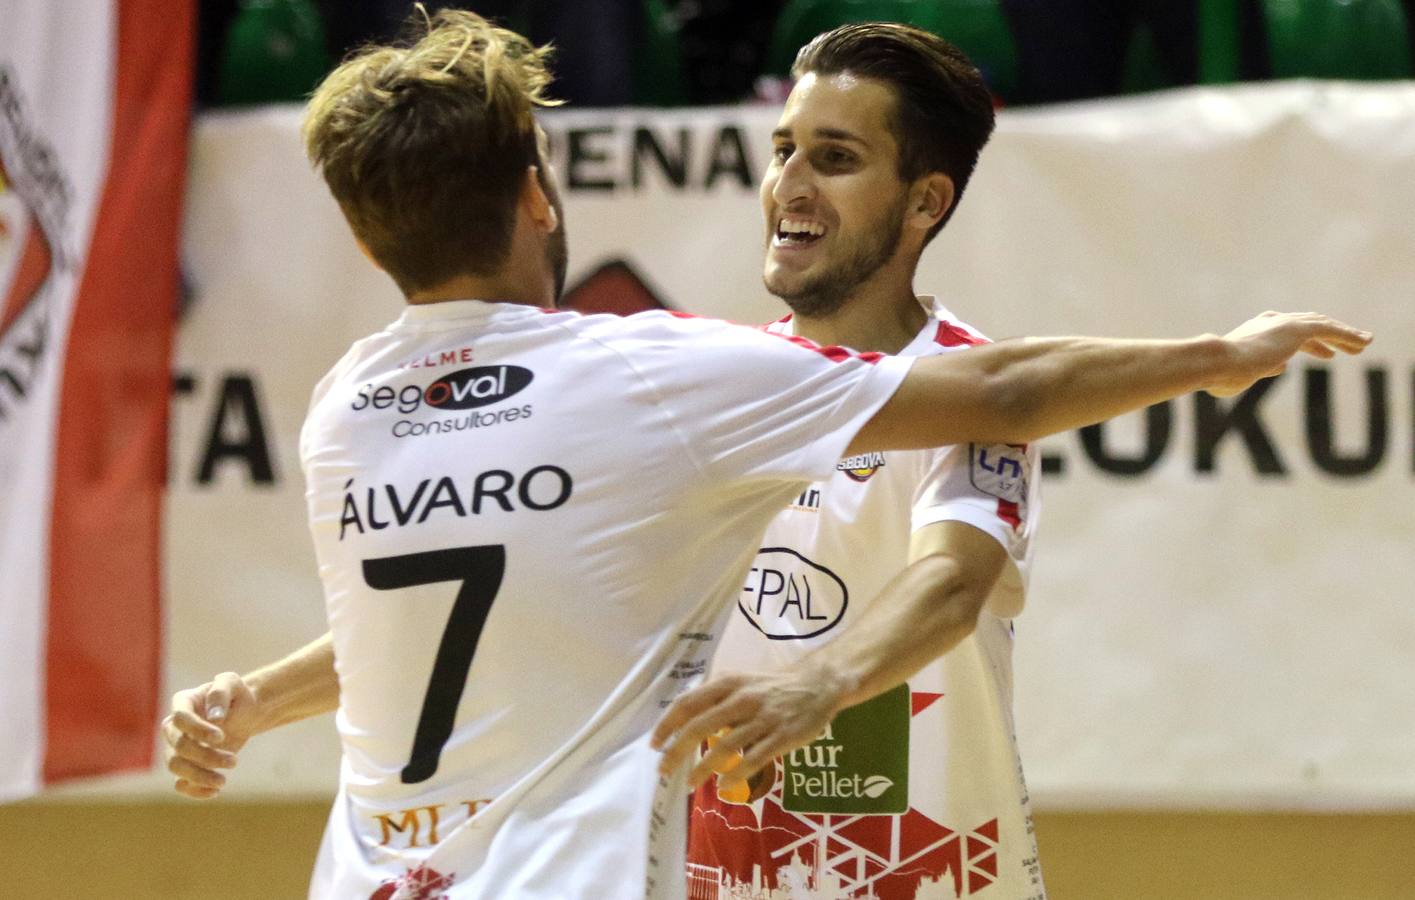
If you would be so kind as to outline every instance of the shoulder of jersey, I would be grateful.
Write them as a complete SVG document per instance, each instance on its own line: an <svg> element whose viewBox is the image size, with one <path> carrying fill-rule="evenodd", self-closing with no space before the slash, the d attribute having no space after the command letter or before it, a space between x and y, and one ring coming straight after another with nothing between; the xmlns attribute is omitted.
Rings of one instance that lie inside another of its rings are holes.
<svg viewBox="0 0 1415 900"><path fill-rule="evenodd" d="M921 353L927 355L965 349L975 346L991 343L990 339L980 331L955 316L945 308L939 305L934 308L925 327L933 330L932 341Z"/></svg>
<svg viewBox="0 0 1415 900"><path fill-rule="evenodd" d="M627 315L611 313L582 313L571 310L558 310L548 309L544 311L548 318L587 328L604 328L612 330L632 330L650 328L674 328L713 327L732 324L726 320L674 310L661 309L640 311Z"/></svg>
<svg viewBox="0 0 1415 900"><path fill-rule="evenodd" d="M779 335L790 334L789 330L792 314L788 313L779 319L774 321L757 326L760 330Z"/></svg>
<svg viewBox="0 0 1415 900"><path fill-rule="evenodd" d="M932 342L921 352L925 355L990 343L990 339L975 328L959 319L939 304L934 309L924 327L933 331ZM758 326L761 330L780 335L788 335L792 316L788 314L778 320Z"/></svg>

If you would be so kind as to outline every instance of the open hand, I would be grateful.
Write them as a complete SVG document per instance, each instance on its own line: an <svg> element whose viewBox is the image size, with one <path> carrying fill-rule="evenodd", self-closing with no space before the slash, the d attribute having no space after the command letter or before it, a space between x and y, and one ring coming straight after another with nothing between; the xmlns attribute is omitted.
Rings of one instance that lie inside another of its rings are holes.
<svg viewBox="0 0 1415 900"><path fill-rule="evenodd" d="M1290 358L1300 352L1324 359L1332 358L1338 351L1354 355L1362 352L1372 339L1373 335L1318 313L1281 313L1269 311L1249 320L1224 336L1224 340L1233 352L1231 365L1226 366L1216 382L1205 387L1214 396L1231 396L1242 392L1261 379L1282 374Z"/></svg>

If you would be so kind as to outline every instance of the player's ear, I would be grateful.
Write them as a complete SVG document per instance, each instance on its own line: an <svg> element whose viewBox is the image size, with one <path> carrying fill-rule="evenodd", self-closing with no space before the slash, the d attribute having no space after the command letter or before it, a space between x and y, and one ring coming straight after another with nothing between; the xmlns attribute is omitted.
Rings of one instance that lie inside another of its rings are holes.
<svg viewBox="0 0 1415 900"><path fill-rule="evenodd" d="M950 177L941 172L931 172L916 180L912 185L906 214L910 225L926 232L939 222L952 207L955 195L954 183Z"/></svg>
<svg viewBox="0 0 1415 900"><path fill-rule="evenodd" d="M523 182L520 203L532 222L545 234L552 234L559 228L558 214L543 185L539 168L534 165L527 167Z"/></svg>

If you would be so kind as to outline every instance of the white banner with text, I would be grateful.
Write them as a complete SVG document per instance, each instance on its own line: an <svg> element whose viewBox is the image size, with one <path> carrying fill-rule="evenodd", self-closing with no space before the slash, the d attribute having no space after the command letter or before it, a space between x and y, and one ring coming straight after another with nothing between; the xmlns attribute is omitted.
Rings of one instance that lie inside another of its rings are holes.
<svg viewBox="0 0 1415 900"><path fill-rule="evenodd" d="M1017 622L1017 723L1025 767L1038 807L1415 808L1415 711L1405 686L1415 658L1415 85L1288 84L1176 93L1004 114L956 217L926 254L916 284L992 337L1062 333L1170 337L1225 330L1263 309L1321 309L1378 333L1377 344L1361 360L1305 361L1235 401L1192 396L1046 443L1045 508L1029 608ZM272 660L323 631L323 605L305 526L296 438L311 387L350 342L399 315L400 295L357 251L333 203L300 154L297 108L206 114L194 134L184 253L189 292L179 337L166 534L167 674L171 690ZM571 249L570 300L577 308L625 311L663 306L753 323L776 318L783 308L760 285L763 232L756 187L768 160L773 107L566 112L545 115L565 201ZM338 745L327 718L254 740L232 780L233 796L309 794L333 790ZM157 774L99 788L165 793L167 779Z"/></svg>

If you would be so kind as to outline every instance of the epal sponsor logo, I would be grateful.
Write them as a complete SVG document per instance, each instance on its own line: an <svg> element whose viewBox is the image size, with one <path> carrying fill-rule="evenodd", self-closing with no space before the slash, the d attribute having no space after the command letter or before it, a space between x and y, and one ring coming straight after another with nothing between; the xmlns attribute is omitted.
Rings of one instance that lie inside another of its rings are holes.
<svg viewBox="0 0 1415 900"><path fill-rule="evenodd" d="M787 548L761 548L749 573L739 601L739 608L753 626L773 640L798 640L821 635L839 623L848 605L848 590L842 579L830 570Z"/></svg>
<svg viewBox="0 0 1415 900"><path fill-rule="evenodd" d="M401 414L411 414L426 406L438 410L466 410L494 404L519 393L533 381L533 373L521 366L500 365L463 369L441 377L424 387L409 384L397 389L389 385L375 386L370 382L358 390L349 408L355 411L396 409Z"/></svg>
<svg viewBox="0 0 1415 900"><path fill-rule="evenodd" d="M973 485L979 491L1009 502L1020 504L1025 501L1030 473L1030 462L1025 446L1013 445L986 445L970 444L970 478Z"/></svg>
<svg viewBox="0 0 1415 900"><path fill-rule="evenodd" d="M873 452L849 457L837 463L836 470L844 473L851 479L858 482L865 482L880 468L886 464L884 454L880 452Z"/></svg>
<svg viewBox="0 0 1415 900"><path fill-rule="evenodd" d="M908 766L911 707L909 687L902 684L889 692L841 712L815 741L788 754L783 760L782 807L787 811L812 814L899 814L908 811Z"/></svg>

